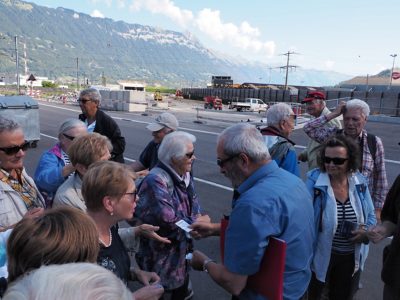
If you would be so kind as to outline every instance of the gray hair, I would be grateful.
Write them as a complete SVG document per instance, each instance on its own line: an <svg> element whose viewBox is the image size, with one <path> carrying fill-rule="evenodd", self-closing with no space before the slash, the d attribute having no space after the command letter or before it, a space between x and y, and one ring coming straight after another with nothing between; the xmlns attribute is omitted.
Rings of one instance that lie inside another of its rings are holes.
<svg viewBox="0 0 400 300"><path fill-rule="evenodd" d="M69 118L62 123L59 129L59 135L68 131L74 128L82 127L86 128L86 127L85 123L78 119L73 118Z"/></svg>
<svg viewBox="0 0 400 300"><path fill-rule="evenodd" d="M79 98L86 96L88 96L91 100L92 101L97 102L99 105L101 101L101 95L99 91L97 89L93 88L87 88L89 89L82 90L80 93Z"/></svg>
<svg viewBox="0 0 400 300"><path fill-rule="evenodd" d="M359 99L351 99L353 100L349 100L346 104L346 109L357 109L361 110L362 114L366 117L368 117L370 113L370 109L368 104L364 101Z"/></svg>
<svg viewBox="0 0 400 300"><path fill-rule="evenodd" d="M292 109L288 104L280 102L273 105L268 109L266 114L267 120L267 124L268 126L277 125L282 121L288 119L290 115L294 114L293 110Z"/></svg>
<svg viewBox="0 0 400 300"><path fill-rule="evenodd" d="M233 156L241 153L245 153L251 160L257 163L271 158L267 147L261 134L257 128L253 125L245 123L238 123L240 124L233 125L227 128L218 136L217 140L217 144L223 142L223 147L224 153L228 156Z"/></svg>
<svg viewBox="0 0 400 300"><path fill-rule="evenodd" d="M169 134L164 137L158 150L158 159L163 163L169 166L173 157L178 159L184 157L187 151L187 145L191 143L196 143L196 137L189 133L181 131L176 131Z"/></svg>
<svg viewBox="0 0 400 300"><path fill-rule="evenodd" d="M68 263L70 264L44 266L39 269L30 272L16 281L9 285L6 293L3 298L7 300L29 300L52 299L67 300L72 299L93 300L91 299L102 300L115 299L132 300L132 294L121 280L110 271L96 264L88 263Z"/></svg>
<svg viewBox="0 0 400 300"><path fill-rule="evenodd" d="M22 129L22 128L18 123L13 120L8 119L3 117L0 117L0 133L4 132L5 131L14 131L18 129Z"/></svg>

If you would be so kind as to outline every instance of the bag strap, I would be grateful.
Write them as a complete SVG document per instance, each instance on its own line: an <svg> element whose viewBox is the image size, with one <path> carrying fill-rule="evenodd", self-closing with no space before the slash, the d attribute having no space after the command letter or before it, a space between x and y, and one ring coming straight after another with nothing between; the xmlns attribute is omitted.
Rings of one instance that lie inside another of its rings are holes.
<svg viewBox="0 0 400 300"><path fill-rule="evenodd" d="M367 142L369 150L372 156L374 162L375 162L376 154L377 147L376 146L377 141L376 140L376 136L368 133L367 136Z"/></svg>

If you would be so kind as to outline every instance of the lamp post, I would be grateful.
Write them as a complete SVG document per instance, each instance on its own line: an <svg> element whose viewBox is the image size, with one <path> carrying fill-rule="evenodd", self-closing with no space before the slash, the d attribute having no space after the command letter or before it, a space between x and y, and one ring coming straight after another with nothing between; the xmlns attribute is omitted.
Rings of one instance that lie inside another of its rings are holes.
<svg viewBox="0 0 400 300"><path fill-rule="evenodd" d="M393 57L393 62L391 71L390 76L390 81L389 85L388 90L391 88L393 77L392 79L394 69L395 61L395 60L397 56L397 54L390 54L391 57Z"/></svg>

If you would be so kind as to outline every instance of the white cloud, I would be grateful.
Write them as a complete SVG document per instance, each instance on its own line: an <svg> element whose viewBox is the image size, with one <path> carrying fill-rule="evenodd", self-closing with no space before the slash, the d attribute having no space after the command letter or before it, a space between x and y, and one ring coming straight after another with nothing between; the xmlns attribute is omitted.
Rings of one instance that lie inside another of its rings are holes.
<svg viewBox="0 0 400 300"><path fill-rule="evenodd" d="M169 0L133 0L130 6L130 10L135 11L139 11L143 9L147 10L154 14L159 14L164 15L169 18L182 27L187 27L188 23L193 19L193 13L189 10L182 9L176 6L174 2Z"/></svg>
<svg viewBox="0 0 400 300"><path fill-rule="evenodd" d="M92 5L93 4L104 3L109 7L111 7L113 1L111 0L91 0ZM124 2L124 0L117 0L117 2L121 2L120 1Z"/></svg>
<svg viewBox="0 0 400 300"><path fill-rule="evenodd" d="M206 8L202 10L194 17L193 12L176 6L174 2L170 0L133 0L129 7L130 10L136 12L143 10L156 14L164 15L180 26L184 28L194 27L213 40L217 42L222 43L244 50L271 57L275 54L276 45L274 41L262 41L260 38L261 34L259 29L252 26L249 22L245 21L238 25L230 22L224 23L221 18L220 11Z"/></svg>
<svg viewBox="0 0 400 300"><path fill-rule="evenodd" d="M210 38L218 42L227 42L238 48L264 54L271 57L274 54L276 46L274 41L268 41L264 42L259 39L260 33L259 29L251 26L248 22L244 21L238 26L232 23L225 23L221 20L220 11L206 8L200 11L195 21L195 23L199 30L206 34Z"/></svg>
<svg viewBox="0 0 400 300"><path fill-rule="evenodd" d="M99 10L95 9L90 15L92 16L90 17L103 18L104 18L104 16Z"/></svg>

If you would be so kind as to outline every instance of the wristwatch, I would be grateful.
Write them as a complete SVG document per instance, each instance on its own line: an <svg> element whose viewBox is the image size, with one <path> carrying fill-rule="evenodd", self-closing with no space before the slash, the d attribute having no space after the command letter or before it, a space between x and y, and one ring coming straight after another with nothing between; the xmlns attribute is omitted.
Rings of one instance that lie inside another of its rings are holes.
<svg viewBox="0 0 400 300"><path fill-rule="evenodd" d="M203 271L207 272L208 274L207 266L210 262L214 262L214 263L216 262L212 259L206 259L203 263Z"/></svg>

